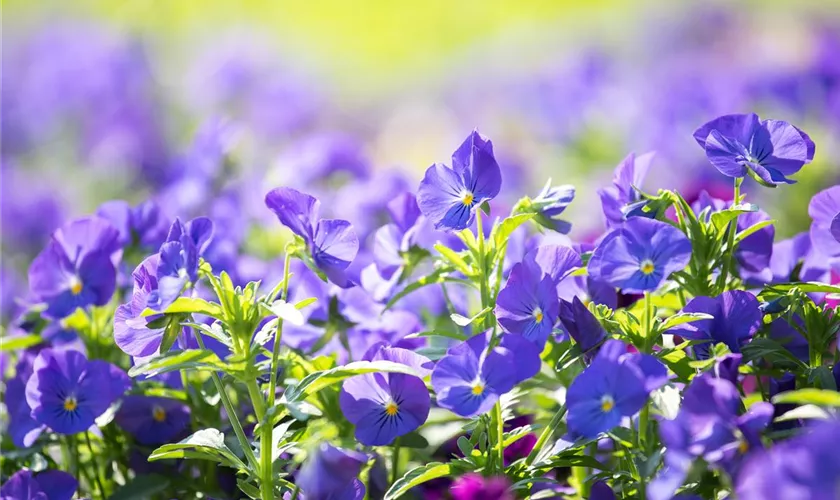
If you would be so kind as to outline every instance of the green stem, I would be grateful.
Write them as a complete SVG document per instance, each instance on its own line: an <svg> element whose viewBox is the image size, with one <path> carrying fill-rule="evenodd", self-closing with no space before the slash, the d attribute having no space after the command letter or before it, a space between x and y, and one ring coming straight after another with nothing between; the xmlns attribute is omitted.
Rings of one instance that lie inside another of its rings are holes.
<svg viewBox="0 0 840 500"><path fill-rule="evenodd" d="M252 450L251 445L246 436L232 404L226 392L223 384L216 371L212 371L211 377L225 409L236 436L250 465L256 470L260 467ZM205 349L201 335L196 330L195 335L200 348Z"/></svg>
<svg viewBox="0 0 840 500"><path fill-rule="evenodd" d="M399 438L396 438L393 444L392 462L391 469L392 478L391 480L391 484L394 484L397 480L399 476L398 474L399 466L399 457L401 445Z"/></svg>
<svg viewBox="0 0 840 500"><path fill-rule="evenodd" d="M273 402L269 406L269 408L273 407L274 395L276 391L277 377L277 368L282 337L283 323L282 319L278 318L272 355L271 372L269 376L269 385L268 400ZM289 281L291 254L287 251L284 258L283 286L281 296L281 300L285 301L288 300Z"/></svg>
<svg viewBox="0 0 840 500"><path fill-rule="evenodd" d="M737 216L727 224L727 244L726 257L721 272L718 284L719 292L725 291L728 274L730 268L734 267L735 241L735 234L737 231L737 220ZM735 178L733 192L733 206L738 205L740 200L740 186L743 178Z"/></svg>
<svg viewBox="0 0 840 500"><path fill-rule="evenodd" d="M477 263L479 267L479 281L481 300L481 309L487 308L490 302L489 291L487 276L487 271L485 245L485 239L482 220L482 209L479 207L476 213L476 226L478 245L479 262ZM481 323L487 327L486 317L481 319Z"/></svg>
<svg viewBox="0 0 840 500"><path fill-rule="evenodd" d="M543 449L551 437L564 416L566 412L566 407L563 405L555 414L547 426L543 430L534 446L525 461L525 465L528 466L532 465L535 459L542 453Z"/></svg>
<svg viewBox="0 0 840 500"><path fill-rule="evenodd" d="M497 422L498 454L498 463L500 472L504 473L505 469L504 460L504 423L500 401L497 401L494 408L494 415Z"/></svg>
<svg viewBox="0 0 840 500"><path fill-rule="evenodd" d="M651 295L649 291L644 292L644 309L642 321L643 321L642 325L644 336L644 344L642 347L642 352L647 353L651 350L653 343L651 327L652 321L652 310Z"/></svg>
<svg viewBox="0 0 840 500"><path fill-rule="evenodd" d="M90 438L90 431L86 431L84 434L86 444L91 455L91 461L94 469L93 474L97 487L100 493L103 500L106 498L106 491L101 480L100 475L100 469L98 463L96 459L96 455L93 449Z"/></svg>

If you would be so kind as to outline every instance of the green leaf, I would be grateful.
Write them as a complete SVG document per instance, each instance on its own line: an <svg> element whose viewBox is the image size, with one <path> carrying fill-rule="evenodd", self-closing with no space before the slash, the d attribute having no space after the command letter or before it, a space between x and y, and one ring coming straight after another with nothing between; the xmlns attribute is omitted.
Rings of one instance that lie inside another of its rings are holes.
<svg viewBox="0 0 840 500"><path fill-rule="evenodd" d="M456 313L450 315L451 320L459 326L464 327L469 325L489 313L493 309L490 307L486 307L472 317L468 318Z"/></svg>
<svg viewBox="0 0 840 500"><path fill-rule="evenodd" d="M500 248L506 243L508 239L515 230L524 223L532 219L537 214L533 213L520 213L506 218L496 227L494 233L491 237L495 244L496 248Z"/></svg>
<svg viewBox="0 0 840 500"><path fill-rule="evenodd" d="M256 486L249 482L245 479L241 478L237 478L237 487L250 498L257 500L261 498L261 492Z"/></svg>
<svg viewBox="0 0 840 500"><path fill-rule="evenodd" d="M430 446L428 441L422 435L415 431L404 435L399 438L399 442L401 447L405 448L418 449L426 449Z"/></svg>
<svg viewBox="0 0 840 500"><path fill-rule="evenodd" d="M218 429L208 428L196 432L178 443L163 445L153 451L148 460L153 461L167 459L185 459L189 458L209 460L227 465L236 469L246 470L247 466L228 448L224 441L224 436Z"/></svg>
<svg viewBox="0 0 840 500"><path fill-rule="evenodd" d="M174 344L178 337L182 333L183 329L180 321L181 317L175 315L171 316L167 316L168 320L164 332L159 350L161 352L169 352L171 348Z"/></svg>
<svg viewBox="0 0 840 500"><path fill-rule="evenodd" d="M719 232L723 232L723 231L731 221L735 220L740 214L755 212L758 210L758 206L751 204L741 204L716 212L711 215L711 223Z"/></svg>
<svg viewBox="0 0 840 500"><path fill-rule="evenodd" d="M774 422L780 422L803 419L827 419L831 418L831 414L821 407L811 404L798 406L791 410L774 419Z"/></svg>
<svg viewBox="0 0 840 500"><path fill-rule="evenodd" d="M223 315L222 309L218 304L210 302L200 298L194 297L180 297L164 311L165 314L202 314L213 317L218 319L222 319ZM161 313L147 308L141 314L142 317Z"/></svg>
<svg viewBox="0 0 840 500"><path fill-rule="evenodd" d="M354 362L327 370L315 372L310 374L300 381L297 385L288 387L283 397L283 401L288 402L300 401L330 386L353 376L369 373L380 372L401 373L418 376L417 372L409 366L388 361L362 361Z"/></svg>
<svg viewBox="0 0 840 500"><path fill-rule="evenodd" d="M164 492L170 485L170 479L163 475L151 473L153 474L144 474L136 476L120 487L109 497L109 500L146 500L150 498L154 498L157 494Z"/></svg>
<svg viewBox="0 0 840 500"><path fill-rule="evenodd" d="M679 313L670 317L663 322L660 327L660 331L665 331L676 326L701 320L714 319L714 316L704 313Z"/></svg>
<svg viewBox="0 0 840 500"><path fill-rule="evenodd" d="M695 369L690 365L691 360L683 350L673 350L662 356L660 358L668 367L672 371L678 376L681 381L686 382L695 374Z"/></svg>
<svg viewBox="0 0 840 500"><path fill-rule="evenodd" d="M472 276L473 273L469 265L459 253L440 243L436 243L434 247L441 255L445 259L466 276Z"/></svg>
<svg viewBox="0 0 840 500"><path fill-rule="evenodd" d="M765 287L765 291L771 291L778 292L785 294L795 288L804 293L840 293L840 287L819 282L793 282Z"/></svg>
<svg viewBox="0 0 840 500"><path fill-rule="evenodd" d="M777 395L772 398L772 402L776 404L783 403L799 404L801 405L810 404L822 406L840 407L840 392L835 391L810 388L805 388L797 390L785 392Z"/></svg>
<svg viewBox="0 0 840 500"><path fill-rule="evenodd" d="M300 310L314 303L318 300L316 297L310 297L300 301L295 304L295 307Z"/></svg>
<svg viewBox="0 0 840 500"><path fill-rule="evenodd" d="M42 341L41 335L36 334L30 334L26 335L9 337L5 336L0 339L0 351L10 351L24 349L31 346L36 345Z"/></svg>
<svg viewBox="0 0 840 500"><path fill-rule="evenodd" d="M735 242L738 243L758 231L772 225L778 221L772 220L765 220L757 223L751 226L736 234L735 238Z"/></svg>
<svg viewBox="0 0 840 500"><path fill-rule="evenodd" d="M775 364L783 364L793 365L804 369L808 367L780 343L770 338L753 338L750 342L742 347L742 352L746 361L755 361L763 358Z"/></svg>
<svg viewBox="0 0 840 500"><path fill-rule="evenodd" d="M299 308L292 304L282 300L278 300L270 305L266 305L265 303L260 303L260 306L264 315L271 316L275 316L294 325L299 326L304 324L305 320Z"/></svg>
<svg viewBox="0 0 840 500"><path fill-rule="evenodd" d="M434 336L449 338L454 339L459 341L463 341L467 340L467 336L461 333L457 332L446 331L440 330L432 330L430 331L426 331L413 333L405 336L404 339L410 339L428 337L436 337Z"/></svg>
<svg viewBox="0 0 840 500"><path fill-rule="evenodd" d="M134 377L141 375L153 376L178 370L187 369L203 371L223 370L226 366L218 357L215 353L207 349L195 349L197 350L177 351L173 351L153 359L145 364L134 366L128 372L129 376Z"/></svg>
<svg viewBox="0 0 840 500"><path fill-rule="evenodd" d="M448 267L442 267L408 285L393 296L385 305L385 310L389 309L401 299L411 293L421 288L429 285L443 282L450 272L451 272L455 269Z"/></svg>
<svg viewBox="0 0 840 500"><path fill-rule="evenodd" d="M450 465L437 462L433 462L423 466L413 469L392 484L384 498L386 500L394 500L399 498L413 488L428 481L439 478L448 476L452 474L452 470Z"/></svg>

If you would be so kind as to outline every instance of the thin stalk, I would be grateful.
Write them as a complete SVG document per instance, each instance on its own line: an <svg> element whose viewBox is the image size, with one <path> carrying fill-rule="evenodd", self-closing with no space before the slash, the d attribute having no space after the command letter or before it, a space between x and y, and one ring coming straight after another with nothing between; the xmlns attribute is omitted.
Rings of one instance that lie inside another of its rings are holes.
<svg viewBox="0 0 840 500"><path fill-rule="evenodd" d="M723 265L718 283L718 287L721 292L725 290L729 269L734 266L735 240L735 234L737 231L737 215L733 220L728 223L727 230L727 249L726 258ZM741 178L735 178L733 192L733 206L738 205L740 198L740 192Z"/></svg>
<svg viewBox="0 0 840 500"><path fill-rule="evenodd" d="M393 445L392 461L391 468L391 484L394 484L397 480L399 476L398 472L399 468L399 457L401 445L399 438L396 438Z"/></svg>
<svg viewBox="0 0 840 500"><path fill-rule="evenodd" d="M497 401L494 408L494 416L497 422L498 454L499 471L503 474L505 469L504 460L504 423L500 401Z"/></svg>
<svg viewBox="0 0 840 500"><path fill-rule="evenodd" d="M647 353L652 347L652 333L651 329L652 319L652 310L651 295L649 291L644 292L644 309L642 321L643 321L642 325L644 336L643 352Z"/></svg>
<svg viewBox="0 0 840 500"><path fill-rule="evenodd" d="M99 465L96 459L96 455L93 449L90 438L90 431L86 431L84 434L86 444L91 455L91 461L94 469L93 474L97 487L103 500L106 498L106 491L101 480L100 475L100 470Z"/></svg>
<svg viewBox="0 0 840 500"><path fill-rule="evenodd" d="M487 275L486 255L485 246L485 238L483 230L482 215L482 209L479 207L476 214L476 227L478 244L479 262L477 263L479 267L479 281L481 300L481 305L482 309L487 308L490 302ZM486 319L482 317L481 323L486 326Z"/></svg>
<svg viewBox="0 0 840 500"><path fill-rule="evenodd" d="M535 459L541 454L543 449L553 434L566 412L566 408L564 404L555 414L547 426L543 430L534 446L525 461L525 465L528 466L532 465Z"/></svg>
<svg viewBox="0 0 840 500"><path fill-rule="evenodd" d="M247 460L255 470L259 470L259 464L253 452L232 404L226 392L221 379L215 371L211 371L211 377L228 415L229 420L244 452ZM200 334L196 331L195 335L200 348L205 349L203 341Z"/></svg>

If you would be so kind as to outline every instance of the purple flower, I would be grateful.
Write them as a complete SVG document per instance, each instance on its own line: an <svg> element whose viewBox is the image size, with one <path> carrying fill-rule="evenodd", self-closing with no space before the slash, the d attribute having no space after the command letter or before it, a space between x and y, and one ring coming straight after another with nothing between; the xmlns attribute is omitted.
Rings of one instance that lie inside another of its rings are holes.
<svg viewBox="0 0 840 500"><path fill-rule="evenodd" d="M661 363L650 355L640 354L628 354L626 345L617 340L609 340L604 343L590 366L583 371L569 386L566 401L568 412L568 423L570 433L587 437L594 437L617 426L623 417L630 417L639 411L647 401L649 393L667 381L667 371Z"/></svg>
<svg viewBox="0 0 840 500"><path fill-rule="evenodd" d="M840 212L840 186L833 186L817 193L810 201L808 211L812 221L810 229L811 242L814 248L821 254L827 257L835 257L840 256L840 245L834 235L835 220Z"/></svg>
<svg viewBox="0 0 840 500"><path fill-rule="evenodd" d="M669 500L683 482L695 458L702 458L714 468L722 468L730 473L734 473L746 453L762 448L760 433L770 423L773 413L772 404L761 402L753 404L745 414L738 416L738 410L741 404L738 388L728 380L705 373L695 378L684 394L683 404L675 420L661 420L660 427L661 440L666 447L665 466L661 473L650 485L648 500Z"/></svg>
<svg viewBox="0 0 840 500"><path fill-rule="evenodd" d="M452 155L452 169L440 163L428 168L418 190L417 199L420 210L434 225L436 229L451 230L463 230L471 225L477 208L485 201L493 199L498 195L501 185L501 172L494 156L491 140L474 131Z"/></svg>
<svg viewBox="0 0 840 500"><path fill-rule="evenodd" d="M116 286L116 269L113 260L114 253L119 252L118 231L104 219L97 217L88 217L71 222L53 233L51 240L44 249L34 260L29 269L29 277L30 289L36 300L47 303L46 314L54 318L64 318L78 309L92 305L101 306L109 302Z"/></svg>
<svg viewBox="0 0 840 500"><path fill-rule="evenodd" d="M616 498L615 494L606 482L599 480L593 484L591 489L590 494L589 500L615 500Z"/></svg>
<svg viewBox="0 0 840 500"><path fill-rule="evenodd" d="M371 373L352 377L344 381L341 391L339 402L343 413L348 420L356 426L355 433L356 438L361 444L369 446L378 446L391 444L395 438L413 431L422 425L427 419L430 408L430 397L424 382L420 377L401 373ZM369 358L374 361L379 360L391 361L415 368L420 376L427 376L431 368L431 360L405 349L380 346Z"/></svg>
<svg viewBox="0 0 840 500"><path fill-rule="evenodd" d="M169 224L163 216L157 204L150 200L133 207L123 200L114 200L103 203L98 209L96 213L110 222L119 232L119 242L122 247L135 245L141 248L155 249L159 248L166 238Z"/></svg>
<svg viewBox="0 0 840 500"><path fill-rule="evenodd" d="M213 222L204 217L198 217L184 224L177 217L171 226L166 240L160 248L158 265L156 270L157 288L147 295L147 307L159 311L163 311L179 297L188 283L195 283L198 278L199 259L213 235Z"/></svg>
<svg viewBox="0 0 840 500"><path fill-rule="evenodd" d="M563 213L567 207L574 199L576 192L574 186L568 185L552 186L550 178L540 193L530 202L525 210L536 214L533 220L544 227L562 234L567 234L571 229L571 223L557 218Z"/></svg>
<svg viewBox="0 0 840 500"><path fill-rule="evenodd" d="M345 271L359 251L359 240L351 224L347 220L329 219L318 219L320 203L316 198L293 189L282 187L270 191L265 198L266 206L273 211L283 225L287 227L304 241L316 266L335 284L343 288L347 288L353 285L346 275Z"/></svg>
<svg viewBox="0 0 840 500"><path fill-rule="evenodd" d="M607 227L615 227L621 225L627 218L628 209L633 210L627 205L634 205L640 203L641 197L637 189L641 188L654 156L654 151L636 157L635 153L631 153L616 167L612 186L598 190Z"/></svg>
<svg viewBox="0 0 840 500"><path fill-rule="evenodd" d="M561 301L560 306L560 320L565 330L575 341L578 345L581 351L588 359L592 358L595 349L603 343L606 338L607 334L603 327L598 320L589 310L578 297L574 297L571 303L565 301Z"/></svg>
<svg viewBox="0 0 840 500"><path fill-rule="evenodd" d="M21 353L15 368L15 376L6 382L6 388L5 401L9 415L9 424L7 430L15 446L22 448L31 446L43 432L44 426L33 418L31 414L31 409L26 399L26 385L32 374L32 365L36 354L29 349Z"/></svg>
<svg viewBox="0 0 840 500"><path fill-rule="evenodd" d="M129 377L117 367L101 360L88 361L82 353L74 351L58 351L47 349L40 353L33 363L33 373L26 385L26 399L32 411L32 417L38 422L61 434L73 434L87 430L101 414L105 412L111 404L124 394L131 384Z"/></svg>
<svg viewBox="0 0 840 500"><path fill-rule="evenodd" d="M783 183L796 183L786 177L797 172L814 158L814 144L808 135L786 122L774 120L761 121L755 113L726 115L715 119L698 128L694 133L694 137L700 146L704 148L708 159L720 172L729 177L742 178L748 174L768 185L775 185Z"/></svg>
<svg viewBox="0 0 840 500"><path fill-rule="evenodd" d="M368 461L368 456L363 453L338 448L323 442L318 447L301 467L297 475L296 480L306 498L316 500L322 499L339 500L362 500L365 496L365 488L363 483L357 478L362 468Z"/></svg>
<svg viewBox="0 0 840 500"><path fill-rule="evenodd" d="M162 397L152 397L137 395L130 395L125 397L115 416L115 422L124 430L133 436L139 444L149 446L158 445L174 441L181 437L188 430L190 423L190 408L180 401Z"/></svg>
<svg viewBox="0 0 840 500"><path fill-rule="evenodd" d="M71 475L65 472L57 470L48 470L35 474L31 470L23 469L10 476L0 489L0 499L5 500L70 500L75 494L78 487L78 481Z"/></svg>
<svg viewBox="0 0 840 500"><path fill-rule="evenodd" d="M453 500L515 500L514 494L509 491L510 483L505 476L490 477L486 478L476 473L470 473L457 478L451 485L450 490Z"/></svg>
<svg viewBox="0 0 840 500"><path fill-rule="evenodd" d="M711 319L703 319L672 328L668 332L688 340L710 340L710 343L697 344L693 347L696 356L700 359L708 358L710 346L716 343L721 342L726 344L732 352L738 353L745 342L753 336L762 323L763 315L759 308L759 302L751 293L739 290L726 291L716 298L704 297L697 297L693 299L683 308L682 312L691 313L705 313L715 317Z"/></svg>
<svg viewBox="0 0 840 500"><path fill-rule="evenodd" d="M495 311L496 317L503 328L510 333L520 335L533 342L541 351L557 320L559 312L559 305L555 284L550 275L543 273L541 269L529 266L525 263L518 263L512 268L507 282L498 295Z"/></svg>
<svg viewBox="0 0 840 500"><path fill-rule="evenodd" d="M141 315L147 306L150 294L157 289L157 271L160 258L159 254L153 254L139 264L132 274L134 284L131 299L128 303L120 305L114 313L114 340L118 347L131 356L146 357L158 353L165 331L165 325L154 326L150 327L150 323L159 319L163 316L158 314L145 317Z"/></svg>
<svg viewBox="0 0 840 500"><path fill-rule="evenodd" d="M655 220L638 217L633 217L608 233L595 249L588 264L589 274L593 279L606 282L626 293L639 293L656 290L673 272L683 269L688 265L691 255L691 243L683 233L669 224Z"/></svg>
<svg viewBox="0 0 840 500"><path fill-rule="evenodd" d="M432 373L431 382L436 393L438 405L464 417L471 417L485 413L498 401L499 397L509 391L518 383L536 375L540 366L540 353L536 346L524 338L516 335L502 335L497 346L488 351L487 347L492 330L474 336L468 340L450 348L446 355L438 361Z"/></svg>

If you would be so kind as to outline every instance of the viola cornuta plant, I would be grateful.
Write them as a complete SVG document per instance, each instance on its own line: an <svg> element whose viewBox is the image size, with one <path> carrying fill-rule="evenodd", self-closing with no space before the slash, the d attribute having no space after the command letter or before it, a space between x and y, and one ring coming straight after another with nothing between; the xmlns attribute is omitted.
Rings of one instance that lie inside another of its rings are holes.
<svg viewBox="0 0 840 500"><path fill-rule="evenodd" d="M777 242L772 214L763 212L748 193L767 188L782 189L814 159L815 145L806 133L787 122L740 114L719 117L697 128L694 137L708 160L707 168L730 178L731 193L720 200L703 191L689 199L675 190L644 191L641 186L657 159L652 153L627 156L617 167L613 184L579 202L602 206L606 232L575 242L563 214L578 194L572 186L547 183L539 194L506 206L498 199L509 174L489 138L472 131L447 161L430 166L417 187L386 192L376 227L357 227L350 211L345 216L324 186L314 195L284 185L266 192L260 218L272 221L250 235L272 264L251 272L226 260L230 220L167 218L155 203L108 202L94 213L59 226L29 267L29 289L3 343L4 360L11 361L3 390L8 414L4 443L2 499L141 498L365 499L430 498L474 499L555 498L586 499L831 499L840 494L840 444L837 282L840 247L840 185L818 193L811 202L812 227L791 239Z"/></svg>

